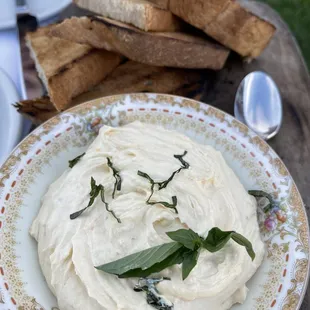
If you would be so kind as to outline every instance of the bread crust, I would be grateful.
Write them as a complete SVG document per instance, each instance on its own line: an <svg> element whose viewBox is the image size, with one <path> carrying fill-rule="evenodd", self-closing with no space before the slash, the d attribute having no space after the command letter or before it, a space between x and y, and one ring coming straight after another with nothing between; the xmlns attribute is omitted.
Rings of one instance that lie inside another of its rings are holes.
<svg viewBox="0 0 310 310"><path fill-rule="evenodd" d="M166 32L177 31L183 28L184 22L169 11L161 8L145 0L103 0L75 0L74 2L79 6L85 9L87 9L99 15L118 20L122 22L130 24L142 30L147 31Z"/></svg>
<svg viewBox="0 0 310 310"><path fill-rule="evenodd" d="M229 50L220 45L202 37L181 33L174 32L164 33L151 33L142 31L135 27L107 18L97 16L89 18L78 18L74 17L56 26L51 32L54 35L70 40L91 45L97 48L106 48L117 52L132 60L146 64L157 66L162 66L184 68L209 68L215 70L221 69L224 65L229 54Z"/></svg>
<svg viewBox="0 0 310 310"><path fill-rule="evenodd" d="M97 85L117 67L121 60L121 56L104 50L93 50L87 55L72 63L71 67L59 73L48 80L48 92L51 100L58 111L62 111L68 108L73 98L87 91Z"/></svg>
<svg viewBox="0 0 310 310"><path fill-rule="evenodd" d="M207 34L222 44L230 48L246 58L255 58L261 54L272 38L276 30L273 25L245 9L235 0L169 0L168 6L170 11L192 25L202 30Z"/></svg>
<svg viewBox="0 0 310 310"><path fill-rule="evenodd" d="M122 58L120 55L102 49L97 51L92 47L85 44L81 44L55 37L49 34L54 25L46 27L40 28L35 32L29 33L25 36L27 44L30 49L31 55L35 62L36 68L53 104L58 111L64 110L69 106L72 99L78 95L88 90L101 82L114 68L118 66Z"/></svg>
<svg viewBox="0 0 310 310"><path fill-rule="evenodd" d="M129 61L117 67L104 81L91 90L76 97L71 102L70 107L74 106L87 101L106 96L127 93L147 92L162 93L181 95L196 94L203 84L205 71L199 70L192 70L169 68L150 66L132 61ZM21 101L16 106L17 110L29 118L37 124L43 122L57 114L58 112L48 97L38 98L39 99ZM200 98L198 93L197 101Z"/></svg>

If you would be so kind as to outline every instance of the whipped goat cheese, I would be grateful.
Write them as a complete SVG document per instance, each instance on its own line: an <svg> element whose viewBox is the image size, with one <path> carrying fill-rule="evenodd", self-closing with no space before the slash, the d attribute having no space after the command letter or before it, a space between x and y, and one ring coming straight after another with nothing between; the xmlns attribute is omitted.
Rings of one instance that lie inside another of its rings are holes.
<svg viewBox="0 0 310 310"><path fill-rule="evenodd" d="M236 231L244 236L252 243L256 256L253 262L244 248L231 241L222 249L215 253L202 250L197 265L183 282L181 265L175 265L160 272L155 276L171 278L171 281L161 281L157 286L158 293L174 305L175 310L198 310L203 309L222 310L229 309L234 303L241 303L245 300L247 293L246 283L253 275L262 262L265 251L260 235L257 219L257 204L255 198L249 195L237 177L227 164L220 152L209 146L196 143L184 135L174 131L169 131L157 126L135 122L123 127L115 128L104 126L85 154L72 169L68 168L58 180L51 185L43 199L41 208L30 229L30 234L38 241L38 254L42 270L50 288L56 297L61 310L150 310L155 309L147 303L144 292L138 293L133 290L138 281L137 278L122 279L94 268L148 248L172 241L165 233L182 228L190 228L205 238L211 228L218 227L225 231ZM172 196L177 196L178 202L177 207L178 213L159 204L149 205L145 203L150 194L150 183L137 175L137 171L144 171L157 180L166 180L181 164L172 155L181 154L187 150L185 160L191 164L189 168L177 174L165 189L153 194L154 201L170 201ZM107 211L101 199L96 199L93 205L75 220L70 220L69 215L86 207L89 201L90 183L91 177L105 187L105 198L110 208L121 221L121 224ZM113 200L112 195L115 180L107 163L107 158L111 158L122 179L121 191L117 191Z"/></svg>

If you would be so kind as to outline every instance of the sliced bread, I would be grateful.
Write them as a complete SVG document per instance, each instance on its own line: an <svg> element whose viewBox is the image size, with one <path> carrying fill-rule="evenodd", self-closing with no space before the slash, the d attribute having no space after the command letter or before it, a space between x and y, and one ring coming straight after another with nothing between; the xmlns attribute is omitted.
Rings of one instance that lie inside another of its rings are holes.
<svg viewBox="0 0 310 310"><path fill-rule="evenodd" d="M219 42L235 51L244 57L255 58L261 54L270 41L276 29L273 25L245 9L236 0L150 0L151 2L169 10L173 13L192 25L202 30L207 34Z"/></svg>
<svg viewBox="0 0 310 310"><path fill-rule="evenodd" d="M39 75L56 109L60 111L65 109L70 105L71 99L93 87L102 81L113 69L118 66L121 60L120 56L114 53L103 50L96 50L87 45L83 45L48 35L52 26L44 27L39 29L35 32L27 34L26 38L26 42L30 50L31 55L34 61Z"/></svg>
<svg viewBox="0 0 310 310"><path fill-rule="evenodd" d="M64 40L50 36L49 33L52 27L51 25L46 27L39 28L34 32L30 32L25 35L26 43L30 51L31 56L35 61L37 72L47 89L47 80L51 77L57 74L78 58L80 58L89 53L94 48L88 45L75 43L70 41Z"/></svg>
<svg viewBox="0 0 310 310"><path fill-rule="evenodd" d="M159 32L148 32L142 31L135 27L107 18L97 16L93 17L71 18L56 26L51 30L51 34L71 41L88 44L96 48L106 48L117 52L132 60L146 64L157 66L161 66L185 68L208 68L218 70L223 67L229 54L228 49L203 37L176 32L167 32L163 33Z"/></svg>
<svg viewBox="0 0 310 310"><path fill-rule="evenodd" d="M121 61L121 57L114 53L109 52L105 50L93 50L91 52L72 64L71 66L62 72L50 78L48 82L48 92L52 102L56 105L57 110L61 111L67 109L70 105L72 99L77 96L87 91L98 84L119 65Z"/></svg>
<svg viewBox="0 0 310 310"><path fill-rule="evenodd" d="M147 1L141 0L73 0L79 6L100 15L133 25L145 31L175 31L180 29L183 24L181 20L170 12L171 11L164 10L154 5Z"/></svg>
<svg viewBox="0 0 310 310"><path fill-rule="evenodd" d="M25 100L15 103L14 106L17 110L17 111L31 120L34 124L38 125L46 121L56 115L58 112L48 96L43 97L29 100Z"/></svg>
<svg viewBox="0 0 310 310"><path fill-rule="evenodd" d="M169 10L169 0L146 0L154 4L163 9Z"/></svg>
<svg viewBox="0 0 310 310"><path fill-rule="evenodd" d="M204 71L200 70L190 70L158 67L150 66L131 61L129 61L117 67L104 81L103 81L93 89L74 98L70 106L72 106L98 98L105 96L127 93L148 92L174 94L186 96L193 96L198 95L195 99L199 99L199 91L204 83ZM26 116L36 123L44 122L45 121L58 113L48 97L38 98L39 99L21 101L15 105L18 111Z"/></svg>

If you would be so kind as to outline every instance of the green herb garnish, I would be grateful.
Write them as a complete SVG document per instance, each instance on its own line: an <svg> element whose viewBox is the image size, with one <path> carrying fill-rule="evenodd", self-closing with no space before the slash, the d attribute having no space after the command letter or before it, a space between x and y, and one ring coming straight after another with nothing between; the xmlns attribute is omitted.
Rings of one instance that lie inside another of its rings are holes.
<svg viewBox="0 0 310 310"><path fill-rule="evenodd" d="M231 239L240 245L245 247L246 250L249 256L251 257L252 261L255 259L255 253L252 246L251 242L240 234L237 233L233 231L223 231L216 227L210 230L207 237L203 242L202 246L210 252L214 253L222 249L227 243L230 239Z"/></svg>
<svg viewBox="0 0 310 310"><path fill-rule="evenodd" d="M190 164L183 159L183 158L187 153L187 151L183 151L185 152L181 155L174 155L174 157L180 161L182 165L178 170L174 171L170 177L165 181L156 183L159 187L159 190L163 189L163 188L167 187L168 184L172 181L176 174L180 173L180 171L184 169L188 169L190 165L188 165Z"/></svg>
<svg viewBox="0 0 310 310"><path fill-rule="evenodd" d="M69 167L72 168L76 165L85 154L85 151L84 153L69 161Z"/></svg>
<svg viewBox="0 0 310 310"><path fill-rule="evenodd" d="M154 193L154 188L156 184L158 185L149 175L143 172L139 171L138 170L138 175L147 179L148 179L151 184L151 193L148 198L146 202L146 203L150 205L161 204L168 208L170 208L174 209L177 214L178 212L176 207L177 205L177 197L175 196L172 197L172 203L165 202L161 201L156 202L154 201L150 201Z"/></svg>
<svg viewBox="0 0 310 310"><path fill-rule="evenodd" d="M79 217L85 211L90 207L92 206L95 200L98 196L100 194L101 199L105 206L107 211L111 213L118 222L121 223L121 220L117 217L113 211L109 209L109 205L108 204L105 200L104 192L105 190L104 186L100 184L98 185L97 186L96 182L92 176L91 178L91 190L89 194L90 195L90 199L88 205L84 208L70 215L70 219L73 220Z"/></svg>
<svg viewBox="0 0 310 310"><path fill-rule="evenodd" d="M112 214L114 218L119 222L117 223L121 223L121 221L116 215L113 210L109 209L109 205L108 204L105 200L104 191L105 193L105 189L102 185L101 192L101 199L104 204L107 211Z"/></svg>
<svg viewBox="0 0 310 310"><path fill-rule="evenodd" d="M156 202L148 202L149 205L162 204L164 207L173 209L175 212L176 213L178 214L178 211L176 207L177 205L177 198L178 197L174 196L172 198L172 203L160 201Z"/></svg>
<svg viewBox="0 0 310 310"><path fill-rule="evenodd" d="M147 303L151 306L159 310L172 310L174 305L169 301L164 299L159 293L156 287L157 284L165 280L172 280L169 278L164 277L160 278L140 278L137 285L135 285L134 290L134 291L139 292L145 292L146 294Z"/></svg>
<svg viewBox="0 0 310 310"><path fill-rule="evenodd" d="M168 179L164 181L160 182L156 182L146 173L139 171L138 170L138 175L142 177L147 179L150 182L151 186L151 193L148 198L146 202L146 203L150 205L161 204L166 207L169 208L174 209L175 212L178 213L178 211L176 207L177 205L177 197L175 196L172 197L172 203L165 202L159 201L157 202L151 201L151 199L154 193L155 187L156 184L158 186L158 190L161 190L167 187L168 184L173 180L174 176L184 169L188 169L190 164L186 162L183 158L187 153L187 151L183 151L185 152L181 155L174 155L174 157L180 161L182 165L178 170L174 171Z"/></svg>
<svg viewBox="0 0 310 310"><path fill-rule="evenodd" d="M109 167L112 171L115 179L114 187L112 195L113 200L115 198L115 194L116 190L119 191L121 190L121 186L122 180L118 170L114 167L112 162L109 157L108 159L107 157L107 163Z"/></svg>
<svg viewBox="0 0 310 310"><path fill-rule="evenodd" d="M263 191L259 190L249 190L248 193L253 196L257 198L265 198L270 202L263 208L264 212L266 213L272 209L277 206L277 204L273 199L271 195Z"/></svg>
<svg viewBox="0 0 310 310"><path fill-rule="evenodd" d="M216 227L209 231L208 237L204 239L192 230L181 229L173 232L166 233L174 242L168 243L150 248L130 255L115 261L96 267L98 269L116 275L120 278L137 277L146 277L153 273L159 272L173 265L182 263L182 274L183 280L186 279L197 263L200 251L205 249L213 253L222 249L227 243L231 239L240 245L245 247L252 260L256 257L251 242L241 235L232 231L225 232Z"/></svg>
<svg viewBox="0 0 310 310"><path fill-rule="evenodd" d="M167 234L172 240L180 243L187 248L192 251L196 250L200 248L202 244L202 239L197 233L190 229L179 229L179 230L171 232L167 232Z"/></svg>
<svg viewBox="0 0 310 310"><path fill-rule="evenodd" d="M90 195L90 199L88 205L84 208L81 210L74 213L70 215L70 219L72 220L77 218L78 217L85 211L90 207L92 206L96 198L100 193L102 185L96 185L96 182L92 176L91 179L91 190L89 194Z"/></svg>

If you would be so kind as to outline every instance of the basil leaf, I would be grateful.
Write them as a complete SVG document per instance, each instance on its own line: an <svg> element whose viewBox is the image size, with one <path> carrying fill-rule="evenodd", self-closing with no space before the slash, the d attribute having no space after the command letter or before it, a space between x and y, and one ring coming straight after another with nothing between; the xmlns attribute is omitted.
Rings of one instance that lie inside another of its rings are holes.
<svg viewBox="0 0 310 310"><path fill-rule="evenodd" d="M105 201L105 189L102 185L101 192L101 199L104 204L107 211L112 214L112 216L119 222L117 223L121 223L121 222L120 218L117 217L114 211L109 208L109 204Z"/></svg>
<svg viewBox="0 0 310 310"><path fill-rule="evenodd" d="M138 277L146 277L154 273L157 273L167 268L177 264L181 264L183 262L184 258L184 254L185 254L187 250L185 247L182 247L169 256L164 260L160 262L155 264L149 268L144 270L140 268L134 269L120 275L119 274L119 278Z"/></svg>
<svg viewBox="0 0 310 310"><path fill-rule="evenodd" d="M109 168L112 170L114 178L115 178L114 188L113 191L112 196L113 200L115 198L115 194L116 190L118 191L122 190L121 189L122 180L118 170L114 167L112 162L109 157L108 159L107 157L107 163Z"/></svg>
<svg viewBox="0 0 310 310"><path fill-rule="evenodd" d="M167 232L167 235L173 240L182 244L187 248L191 250L195 250L199 248L202 244L202 241L199 235L192 230L190 229L179 229L179 230L171 232Z"/></svg>
<svg viewBox="0 0 310 310"><path fill-rule="evenodd" d="M140 171L138 171L138 175L146 179L150 182L151 186L151 193L148 198L146 202L147 204L152 205L161 204L167 208L170 208L174 210L177 215L178 213L178 211L176 207L177 205L177 197L175 196L172 197L172 203L161 201L150 201L154 193L154 188L156 184L158 185L148 174Z"/></svg>
<svg viewBox="0 0 310 310"><path fill-rule="evenodd" d="M224 247L230 239L233 232L229 231L225 232L216 227L213 227L209 232L207 237L203 242L203 247L208 250L208 251L213 253L218 251Z"/></svg>
<svg viewBox="0 0 310 310"><path fill-rule="evenodd" d="M173 254L183 247L181 243L173 242L153 247L130 255L115 261L96 267L94 267L98 269L106 272L112 274L119 275L117 276L123 275L133 270L140 269L141 271L146 270L150 268L154 265L163 262ZM157 270L159 268L154 268ZM136 271L137 273L140 271Z"/></svg>
<svg viewBox="0 0 310 310"><path fill-rule="evenodd" d="M85 151L84 153L69 161L69 167L72 168L76 165L85 154Z"/></svg>
<svg viewBox="0 0 310 310"><path fill-rule="evenodd" d="M141 171L138 171L137 174L142 177L147 179L151 184L152 184L156 183L154 181L148 174Z"/></svg>
<svg viewBox="0 0 310 310"><path fill-rule="evenodd" d="M95 200L100 193L100 192L103 188L103 186L101 185L96 185L96 182L92 176L91 179L91 190L89 194L90 195L90 199L88 205L84 208L70 215L70 219L73 220L77 218L85 211L90 207L92 206Z"/></svg>
<svg viewBox="0 0 310 310"><path fill-rule="evenodd" d="M243 236L233 231L223 231L217 227L213 227L209 232L207 237L203 242L203 247L209 251L213 253L218 251L222 249L227 243L230 239L232 239L237 243L245 247L248 254L251 258L253 262L255 257L255 253L252 246L251 242Z"/></svg>
<svg viewBox="0 0 310 310"><path fill-rule="evenodd" d="M251 242L243 236L242 235L235 232L232 235L232 239L237 243L245 247L249 256L251 257L252 261L255 259L255 253L252 246Z"/></svg>
<svg viewBox="0 0 310 310"><path fill-rule="evenodd" d="M73 220L79 217L88 207L86 207L74 213L70 214L70 219Z"/></svg>
<svg viewBox="0 0 310 310"><path fill-rule="evenodd" d="M188 276L192 270L196 265L198 260L199 254L199 252L197 251L191 251L184 254L184 260L182 264L182 277L184 281Z"/></svg>
<svg viewBox="0 0 310 310"><path fill-rule="evenodd" d="M256 197L260 198L263 197L267 198L271 203L273 200L272 196L269 194L263 191L259 190L249 190L248 193L253 196Z"/></svg>
<svg viewBox="0 0 310 310"><path fill-rule="evenodd" d="M104 204L107 211L111 213L116 220L120 223L121 223L121 221L116 215L113 210L112 211L109 207L109 205L105 200L105 189L103 185L101 184L97 185L95 180L92 176L91 179L91 190L89 194L90 195L90 199L88 205L84 208L70 215L70 219L73 220L80 216L80 215L90 207L92 206L95 200L98 196L100 194L101 199Z"/></svg>
<svg viewBox="0 0 310 310"><path fill-rule="evenodd" d="M151 205L160 204L161 204L167 208L170 208L174 210L177 215L178 213L178 211L176 207L177 205L177 198L178 197L174 196L172 198L172 203L162 201L154 202L147 201L147 204Z"/></svg>
<svg viewBox="0 0 310 310"><path fill-rule="evenodd" d="M174 155L174 158L178 159L181 163L182 165L178 170L174 171L168 179L162 182L158 182L155 184L158 184L159 188L159 190L161 190L167 187L168 184L172 181L176 174L180 173L183 169L188 169L190 165L188 165L190 164L183 159L183 158L187 153L187 151L183 151L185 152L181 155Z"/></svg>
<svg viewBox="0 0 310 310"><path fill-rule="evenodd" d="M259 190L249 190L248 193L253 196L257 198L265 198L270 202L264 208L264 212L266 213L272 209L276 204L273 199L271 195L263 191Z"/></svg>
<svg viewBox="0 0 310 310"><path fill-rule="evenodd" d="M189 163L184 160L183 157L187 155L187 151L183 151L185 152L181 155L174 155L174 157L180 161L182 165L183 170L184 169L188 169L190 165L189 164Z"/></svg>
<svg viewBox="0 0 310 310"><path fill-rule="evenodd" d="M177 197L175 196L172 197L172 204L167 202L157 201L159 202L152 202L150 201L154 193L154 189L156 184L158 186L158 190L161 190L167 187L168 184L172 181L176 174L180 173L183 169L188 169L190 165L183 158L187 153L187 151L183 151L185 152L181 155L174 155L174 158L178 159L181 163L182 165L178 170L174 171L168 179L164 181L160 182L155 182L148 174L141 171L138 171L138 175L146 179L150 182L151 186L151 193L148 198L146 202L146 203L150 205L161 204L166 207L169 208L174 209L175 212L178 213L178 211L176 207L177 205Z"/></svg>

